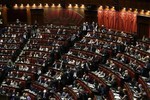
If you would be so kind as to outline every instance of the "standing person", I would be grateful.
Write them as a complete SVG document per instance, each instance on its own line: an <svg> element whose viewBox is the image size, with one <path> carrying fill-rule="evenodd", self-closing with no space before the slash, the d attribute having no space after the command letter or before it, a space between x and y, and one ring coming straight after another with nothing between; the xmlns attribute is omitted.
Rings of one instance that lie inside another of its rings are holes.
<svg viewBox="0 0 150 100"><path fill-rule="evenodd" d="M16 19L16 25L19 25L21 23L19 19Z"/></svg>

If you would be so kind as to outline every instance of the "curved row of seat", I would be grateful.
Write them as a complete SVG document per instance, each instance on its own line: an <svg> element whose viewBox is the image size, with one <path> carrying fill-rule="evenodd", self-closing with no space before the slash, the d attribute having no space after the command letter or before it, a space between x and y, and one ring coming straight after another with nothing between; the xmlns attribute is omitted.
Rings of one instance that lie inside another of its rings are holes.
<svg viewBox="0 0 150 100"><path fill-rule="evenodd" d="M150 92L148 84L149 75L145 76L135 71L140 69L136 67L143 68L150 70L147 67L148 57L144 62L131 55L127 52L127 48L132 49L135 53L135 51L142 56L149 56L149 53L143 49L135 48L135 42L145 45L150 46L146 43L139 41L134 41L133 36L122 33L118 33L110 32L105 28L101 28L99 32L94 32L82 30L74 29L62 29L61 33L59 28L47 28L51 31L48 33L42 32L48 27L34 27L30 29L29 28L30 32L25 35L30 35L27 39L24 35L20 38L25 38L26 42L25 41L23 47L20 47L22 45L17 42L12 44L20 48L11 49L17 51L18 49L22 52L19 52L14 63L9 59L14 56L7 52L5 58L8 56L11 57L6 61L2 60L0 63L2 67L0 72L5 74L5 78L4 75L2 81L0 94L12 97L12 94L19 95L20 98L25 98L29 97L34 100L37 99L54 99L58 100L65 99L75 100L84 99L88 99L97 100L98 98L110 100L119 99L125 99L132 100L136 98L150 99ZM18 34L23 34L22 29L22 27L15 26L11 26L10 30L12 30ZM9 43L5 43L4 47L9 46L6 47L10 47ZM133 66L132 61L135 61L135 70ZM8 50L5 48L0 48L4 51ZM7 38L2 37L1 40L2 40Z"/></svg>

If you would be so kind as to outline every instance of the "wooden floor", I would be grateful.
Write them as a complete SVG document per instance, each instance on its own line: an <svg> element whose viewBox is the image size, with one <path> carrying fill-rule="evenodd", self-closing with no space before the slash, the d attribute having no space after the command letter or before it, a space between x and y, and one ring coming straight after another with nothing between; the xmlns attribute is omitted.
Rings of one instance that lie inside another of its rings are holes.
<svg viewBox="0 0 150 100"><path fill-rule="evenodd" d="M10 23L13 23L17 20L15 19L20 19L22 22L26 23L31 24L35 22L36 19L39 24L51 23L61 25L59 24L68 25L79 25L83 22L85 14L84 16L84 9L78 8L68 8L66 9L53 7L52 9L52 7L46 8L42 7L44 8L26 8L22 9L20 8L14 9L16 8L9 9L5 7L4 7L1 9L2 13L2 17L4 25L6 25Z"/></svg>

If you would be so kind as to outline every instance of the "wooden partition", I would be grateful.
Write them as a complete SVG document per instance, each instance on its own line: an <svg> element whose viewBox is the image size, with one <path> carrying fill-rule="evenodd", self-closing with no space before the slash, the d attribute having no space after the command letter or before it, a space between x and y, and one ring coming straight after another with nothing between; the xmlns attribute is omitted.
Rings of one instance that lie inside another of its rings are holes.
<svg viewBox="0 0 150 100"><path fill-rule="evenodd" d="M43 13L44 15L44 10L42 9L30 9L31 13L31 21L32 25L36 20L39 24L43 24L44 23L43 19L44 21L44 17Z"/></svg>
<svg viewBox="0 0 150 100"><path fill-rule="evenodd" d="M150 38L150 16L142 16L138 15L137 18L137 30L138 28L137 33L138 37L141 38L144 36L147 38Z"/></svg>
<svg viewBox="0 0 150 100"><path fill-rule="evenodd" d="M18 19L22 22L27 22L27 13L26 9L7 9L7 21L10 22L16 22L16 19Z"/></svg>

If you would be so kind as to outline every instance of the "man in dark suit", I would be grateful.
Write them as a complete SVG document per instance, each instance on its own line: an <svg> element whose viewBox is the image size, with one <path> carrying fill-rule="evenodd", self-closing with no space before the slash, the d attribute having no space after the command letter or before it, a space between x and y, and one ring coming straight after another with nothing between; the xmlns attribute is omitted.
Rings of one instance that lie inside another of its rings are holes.
<svg viewBox="0 0 150 100"><path fill-rule="evenodd" d="M42 100L47 100L48 98L48 94L47 90L43 90L42 95Z"/></svg>
<svg viewBox="0 0 150 100"><path fill-rule="evenodd" d="M109 57L109 52L105 49L103 49L102 52L102 63L106 63L106 62Z"/></svg>
<svg viewBox="0 0 150 100"><path fill-rule="evenodd" d="M108 29L107 33L110 34L114 34L114 32L110 29Z"/></svg>
<svg viewBox="0 0 150 100"><path fill-rule="evenodd" d="M68 73L64 72L63 73L62 77L61 75L61 80L62 86L65 86L67 83L67 79L68 81L67 76L68 78Z"/></svg>
<svg viewBox="0 0 150 100"><path fill-rule="evenodd" d="M74 72L75 71L71 70L69 72L68 84L72 84L74 80L73 74L74 76Z"/></svg>

